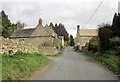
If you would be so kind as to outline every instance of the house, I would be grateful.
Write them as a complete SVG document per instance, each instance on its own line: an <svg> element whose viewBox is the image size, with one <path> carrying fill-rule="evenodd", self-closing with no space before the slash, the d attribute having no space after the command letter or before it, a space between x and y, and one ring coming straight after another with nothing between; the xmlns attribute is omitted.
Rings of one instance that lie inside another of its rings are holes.
<svg viewBox="0 0 120 82"><path fill-rule="evenodd" d="M13 33L11 36L12 39L24 40L25 42L29 42L34 44L37 45L52 45L50 46L56 45L60 45L60 41L61 43L60 39L58 39L57 35L52 28L53 27L51 27L47 25L43 26L42 24L42 20L40 17L38 24L35 28L32 28L24 29L18 21L17 26L17 28Z"/></svg>
<svg viewBox="0 0 120 82"><path fill-rule="evenodd" d="M75 40L75 44L78 45L79 45L79 49L82 50L80 49L86 45L86 43L89 43L89 40L93 37L98 35L98 30L96 29L80 29L79 25L77 25L77 32Z"/></svg>

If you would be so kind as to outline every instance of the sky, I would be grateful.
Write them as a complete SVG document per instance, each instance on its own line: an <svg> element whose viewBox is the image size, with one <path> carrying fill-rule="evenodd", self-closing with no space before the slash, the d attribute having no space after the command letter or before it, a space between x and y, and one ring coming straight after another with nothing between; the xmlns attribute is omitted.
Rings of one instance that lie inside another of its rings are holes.
<svg viewBox="0 0 120 82"><path fill-rule="evenodd" d="M39 18L42 18L43 22L43 25L48 24L48 26L51 21L53 24L57 23L61 23L65 25L66 30L68 31L69 35L73 35L75 38L77 27L75 26L80 25L81 30L82 29L97 29L99 24L105 23L109 23L111 24L113 17L115 12L118 12L118 3L120 0L104 0L102 4L98 10L88 24L87 23L89 19L96 9L102 0L1 0L0 3L0 10L4 10L8 16L12 23L17 23L15 22L20 21L24 23L29 27L36 27L36 26L38 23Z"/></svg>

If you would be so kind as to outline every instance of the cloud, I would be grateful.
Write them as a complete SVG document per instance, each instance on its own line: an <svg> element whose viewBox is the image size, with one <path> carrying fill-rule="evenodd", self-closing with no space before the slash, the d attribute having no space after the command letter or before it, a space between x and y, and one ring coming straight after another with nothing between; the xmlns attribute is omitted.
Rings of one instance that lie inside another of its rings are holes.
<svg viewBox="0 0 120 82"><path fill-rule="evenodd" d="M17 1L13 0L2 0L2 8L8 15L10 20L15 23L19 20L22 22L23 22L29 26L36 26L36 25L38 22L39 17L41 17L43 20L43 25L51 23L49 22L58 23L63 23L66 27L67 31L75 37L76 35L76 27L78 24L82 27L80 28L97 28L97 25L103 23L103 22L108 23L110 23L112 20L114 14L117 10L117 7L116 7L118 0L105 0L99 9L96 13L92 20L88 23L86 27L84 27L86 24L88 20L95 10L102 0L38 0L21 0Z"/></svg>

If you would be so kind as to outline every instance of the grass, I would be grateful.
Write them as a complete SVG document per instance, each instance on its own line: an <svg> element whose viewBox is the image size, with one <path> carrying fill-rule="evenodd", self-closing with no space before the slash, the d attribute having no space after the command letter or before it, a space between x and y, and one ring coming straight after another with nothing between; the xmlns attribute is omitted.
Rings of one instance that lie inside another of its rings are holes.
<svg viewBox="0 0 120 82"><path fill-rule="evenodd" d="M59 51L58 53L50 55L46 55L49 57L58 57L62 55L62 52Z"/></svg>
<svg viewBox="0 0 120 82"><path fill-rule="evenodd" d="M0 82L2 79L2 58L0 53Z"/></svg>
<svg viewBox="0 0 120 82"><path fill-rule="evenodd" d="M28 53L18 52L12 56L9 56L5 54L2 56L2 80L17 80L25 78L23 77L28 77L35 71L39 69L48 63L48 58L45 56L41 54L37 53Z"/></svg>
<svg viewBox="0 0 120 82"><path fill-rule="evenodd" d="M97 52L93 53L92 51L88 52L86 51L83 53L91 57L92 57L96 60L100 62L110 69L112 71L119 76L120 76L120 73L117 71L119 71L119 67L118 66L120 63L118 62L119 60L118 61L118 56L111 54L107 53L103 53Z"/></svg>

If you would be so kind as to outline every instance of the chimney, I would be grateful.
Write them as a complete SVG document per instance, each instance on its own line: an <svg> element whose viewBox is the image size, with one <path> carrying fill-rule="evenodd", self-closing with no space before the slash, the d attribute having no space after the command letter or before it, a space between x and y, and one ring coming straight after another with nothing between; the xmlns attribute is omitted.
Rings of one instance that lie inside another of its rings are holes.
<svg viewBox="0 0 120 82"><path fill-rule="evenodd" d="M40 17L39 20L38 24L41 25L42 25L42 19Z"/></svg>
<svg viewBox="0 0 120 82"><path fill-rule="evenodd" d="M77 25L77 32L76 37L78 38L79 37L79 33L80 27L81 26Z"/></svg>
<svg viewBox="0 0 120 82"><path fill-rule="evenodd" d="M77 24L77 30L81 29L80 28L79 24L78 26Z"/></svg>
<svg viewBox="0 0 120 82"><path fill-rule="evenodd" d="M22 28L22 26L20 22L17 22L17 26L16 30L21 30Z"/></svg>

